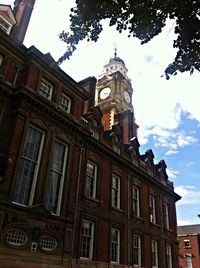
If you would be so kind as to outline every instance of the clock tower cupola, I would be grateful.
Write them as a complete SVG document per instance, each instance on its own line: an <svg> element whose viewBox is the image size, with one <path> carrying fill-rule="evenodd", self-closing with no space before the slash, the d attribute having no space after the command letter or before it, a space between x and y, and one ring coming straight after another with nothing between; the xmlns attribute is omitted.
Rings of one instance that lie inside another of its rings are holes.
<svg viewBox="0 0 200 268"><path fill-rule="evenodd" d="M119 122L119 120L124 120L125 117L120 115L127 114L127 116L132 118L131 121L131 125L134 126L134 130L129 134L130 138L137 135L137 129L138 127L135 122L134 115L134 109L132 103L132 98L133 90L130 78L127 75L128 70L124 62L121 58L117 56L117 50L115 49L114 57L110 58L109 63L105 64L103 72L100 76L96 86L95 105L99 106L103 114L102 123L105 131L111 129L113 125Z"/></svg>

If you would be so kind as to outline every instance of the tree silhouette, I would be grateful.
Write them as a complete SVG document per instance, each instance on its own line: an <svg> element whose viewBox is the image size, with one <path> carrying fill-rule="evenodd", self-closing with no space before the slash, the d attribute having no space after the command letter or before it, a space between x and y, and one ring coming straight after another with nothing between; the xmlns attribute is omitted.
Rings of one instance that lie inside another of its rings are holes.
<svg viewBox="0 0 200 268"><path fill-rule="evenodd" d="M59 64L70 57L75 50L77 45L80 41L85 39L88 41L97 41L103 29L102 22L105 19L109 19L109 25L111 26L115 25L118 32L126 31L129 37L135 37L140 39L142 45L148 42L154 37L160 33L165 25L167 19L173 19L175 23L174 31L176 34L176 38L172 46L178 50L173 62L168 65L165 70L165 74L167 79L172 75L176 75L178 71L183 72L188 71L192 74L196 70L200 71L200 0L76 0L76 6L71 9L70 20L70 32L63 31L59 36L62 41L66 42L67 46L66 51L62 57L58 61Z"/></svg>

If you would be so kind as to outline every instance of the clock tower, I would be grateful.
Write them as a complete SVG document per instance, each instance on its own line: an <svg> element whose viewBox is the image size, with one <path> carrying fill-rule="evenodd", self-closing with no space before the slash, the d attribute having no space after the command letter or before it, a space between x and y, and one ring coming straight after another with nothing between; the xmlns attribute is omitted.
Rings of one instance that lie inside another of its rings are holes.
<svg viewBox="0 0 200 268"><path fill-rule="evenodd" d="M119 120L125 120L125 118L130 122L132 127L132 131L127 129L128 126L126 126L126 131L131 132L128 138L132 138L133 136L137 136L137 130L138 126L135 122L134 113L134 109L132 103L132 98L133 90L131 82L127 75L128 70L123 60L117 56L116 48L115 50L114 57L110 58L109 62L105 65L103 73L97 83L96 89L95 104L99 106L103 114L102 123L105 131L111 129L113 125L119 122ZM129 117L129 118L126 118L125 114Z"/></svg>

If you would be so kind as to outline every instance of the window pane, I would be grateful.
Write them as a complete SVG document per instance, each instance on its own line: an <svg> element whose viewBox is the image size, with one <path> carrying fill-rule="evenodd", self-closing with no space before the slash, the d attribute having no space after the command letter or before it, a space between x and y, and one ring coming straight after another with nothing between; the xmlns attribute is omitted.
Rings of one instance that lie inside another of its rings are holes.
<svg viewBox="0 0 200 268"><path fill-rule="evenodd" d="M134 265L141 265L141 241L140 236L136 235L134 235L133 244L134 247L133 252L133 261Z"/></svg>
<svg viewBox="0 0 200 268"><path fill-rule="evenodd" d="M112 206L118 208L120 208L120 178L118 177L113 175L112 180Z"/></svg>
<svg viewBox="0 0 200 268"><path fill-rule="evenodd" d="M45 97L49 99L51 99L51 97L53 89L53 85L47 81L43 79L41 82L39 90L39 93Z"/></svg>
<svg viewBox="0 0 200 268"><path fill-rule="evenodd" d="M167 268L172 268L172 258L171 249L171 245L167 244L166 245L166 256L167 264Z"/></svg>
<svg viewBox="0 0 200 268"><path fill-rule="evenodd" d="M8 33L10 26L11 25L7 23L4 19L0 17L0 29L7 33Z"/></svg>
<svg viewBox="0 0 200 268"><path fill-rule="evenodd" d="M120 249L120 231L117 229L112 229L111 232L111 261L114 262L119 263Z"/></svg>
<svg viewBox="0 0 200 268"><path fill-rule="evenodd" d="M61 109L63 109L65 112L70 113L71 103L71 99L64 94L62 94L61 97L60 101L60 105Z"/></svg>
<svg viewBox="0 0 200 268"><path fill-rule="evenodd" d="M152 240L152 267L154 268L158 268L158 247L157 242L156 240Z"/></svg>
<svg viewBox="0 0 200 268"><path fill-rule="evenodd" d="M96 198L96 192L97 176L97 165L91 162L89 162L87 163L86 178L86 187L85 192L86 196L93 198Z"/></svg>
<svg viewBox="0 0 200 268"><path fill-rule="evenodd" d="M36 129L29 127L27 133L24 150L23 156L22 157L18 175L16 181L16 183L13 198L13 202L19 203L25 205L29 205L29 201L32 189L34 178L36 181L36 173L39 159L39 155L41 147L42 137L42 133Z"/></svg>
<svg viewBox="0 0 200 268"><path fill-rule="evenodd" d="M63 143L55 142L54 145L52 163L49 179L47 191L46 200L46 206L49 211L55 214L56 214L58 213L58 209L59 197L61 194L61 183L63 179L64 174L64 168L63 170L65 158L66 147Z"/></svg>
<svg viewBox="0 0 200 268"><path fill-rule="evenodd" d="M168 205L164 203L163 209L164 219L164 224L166 229L169 229L170 228L169 223L169 214Z"/></svg>
<svg viewBox="0 0 200 268"><path fill-rule="evenodd" d="M137 187L133 187L133 214L138 217L140 216L140 205L139 201L140 203L139 196L139 189Z"/></svg>
<svg viewBox="0 0 200 268"><path fill-rule="evenodd" d="M93 254L93 250L94 230L94 223L90 221L86 220L83 220L82 227L82 232L81 249L81 254L80 254L82 258L85 258L92 259Z"/></svg>
<svg viewBox="0 0 200 268"><path fill-rule="evenodd" d="M156 223L156 219L155 208L155 197L151 196L149 198L149 205L150 219L151 224L152 223Z"/></svg>

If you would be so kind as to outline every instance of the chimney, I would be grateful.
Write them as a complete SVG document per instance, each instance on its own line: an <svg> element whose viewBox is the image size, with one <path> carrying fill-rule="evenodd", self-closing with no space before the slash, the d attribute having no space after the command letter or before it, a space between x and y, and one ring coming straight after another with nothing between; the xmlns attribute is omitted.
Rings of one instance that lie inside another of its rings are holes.
<svg viewBox="0 0 200 268"><path fill-rule="evenodd" d="M23 43L25 36L29 23L33 9L35 2L35 0L15 0L13 12L15 17L17 21L17 23L13 28L11 32L11 36L17 41L21 43Z"/></svg>

